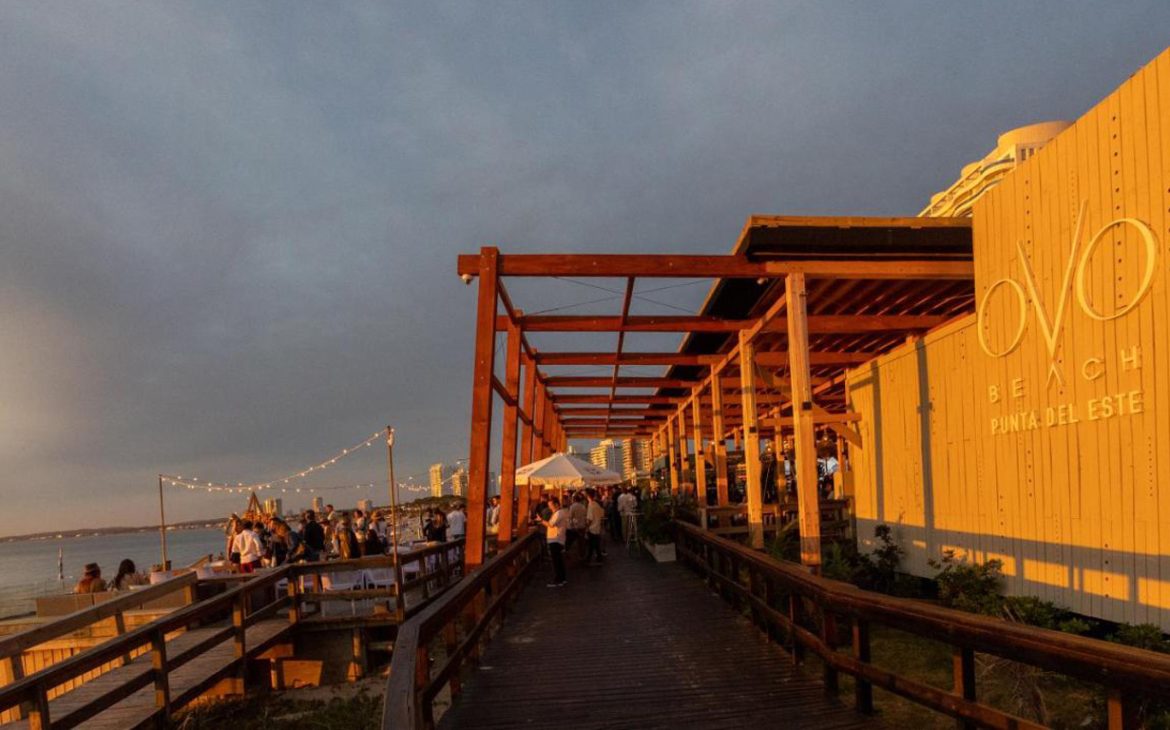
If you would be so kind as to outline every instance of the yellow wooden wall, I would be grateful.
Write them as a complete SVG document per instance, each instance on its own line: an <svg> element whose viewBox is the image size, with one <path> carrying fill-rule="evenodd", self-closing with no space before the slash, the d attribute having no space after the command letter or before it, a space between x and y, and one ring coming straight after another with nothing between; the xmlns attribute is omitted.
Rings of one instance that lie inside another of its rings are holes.
<svg viewBox="0 0 1170 730"><path fill-rule="evenodd" d="M975 206L976 295L981 312L953 323L849 373L851 409L862 413L862 446L851 450L860 536L871 536L874 523L891 523L909 553L907 568L918 575L934 575L926 561L950 547L977 560L1003 559L1011 593L1037 595L1088 615L1134 623L1153 622L1170 629L1170 187L1170 54L1167 50L1011 174ZM1010 348L1022 322L1023 331L1014 350Z"/></svg>

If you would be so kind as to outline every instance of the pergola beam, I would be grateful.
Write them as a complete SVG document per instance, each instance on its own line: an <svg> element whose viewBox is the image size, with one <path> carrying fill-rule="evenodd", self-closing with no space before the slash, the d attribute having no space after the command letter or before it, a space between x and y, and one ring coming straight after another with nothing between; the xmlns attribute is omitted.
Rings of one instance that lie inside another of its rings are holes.
<svg viewBox="0 0 1170 730"><path fill-rule="evenodd" d="M511 254L499 256L498 276L522 277L687 278L715 279L722 278L781 278L793 273L802 273L811 278L854 279L947 279L968 280L974 278L974 265L971 259L890 259L758 260L741 255L609 254ZM479 276L478 255L459 255L458 260L459 276Z"/></svg>
<svg viewBox="0 0 1170 730"><path fill-rule="evenodd" d="M757 320L726 319L710 316L677 316L671 315L627 316L624 326L619 316L563 315L538 315L519 317L519 322L525 331L543 332L658 332L732 333L751 328ZM874 332L927 330L945 323L951 317L943 315L809 315L808 320L810 334L861 334ZM784 321L768 323L763 332L786 332ZM501 317L500 328L506 327L507 317Z"/></svg>
<svg viewBox="0 0 1170 730"><path fill-rule="evenodd" d="M626 352L621 354L600 352L537 352L534 357L539 365L615 365L710 366L719 364L725 357L718 355L696 355L677 353ZM846 365L861 364L874 358L879 353L851 351L847 352L818 351L809 353L809 364L813 366L826 365ZM758 352L757 363L764 367L781 367L789 365L789 357L787 352Z"/></svg>

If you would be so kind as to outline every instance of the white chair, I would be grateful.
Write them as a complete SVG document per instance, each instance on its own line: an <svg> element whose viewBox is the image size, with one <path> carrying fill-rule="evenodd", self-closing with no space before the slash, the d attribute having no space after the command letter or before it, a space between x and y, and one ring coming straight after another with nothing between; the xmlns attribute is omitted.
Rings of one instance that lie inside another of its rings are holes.
<svg viewBox="0 0 1170 730"><path fill-rule="evenodd" d="M374 569L369 569L364 571L364 583L366 588L377 589L388 589L395 584L395 577L393 568L378 568Z"/></svg>
<svg viewBox="0 0 1170 730"><path fill-rule="evenodd" d="M331 573L321 574L322 591L340 591L359 590L364 587L362 571L339 571ZM322 601L321 612L323 616L331 613L328 609L340 601ZM351 615L356 616L356 601L350 599Z"/></svg>

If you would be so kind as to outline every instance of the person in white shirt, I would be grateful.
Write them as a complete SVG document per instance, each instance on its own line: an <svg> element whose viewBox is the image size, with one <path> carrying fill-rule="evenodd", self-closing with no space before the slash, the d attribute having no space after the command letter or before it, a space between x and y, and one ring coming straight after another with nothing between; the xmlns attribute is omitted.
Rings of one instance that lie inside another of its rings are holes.
<svg viewBox="0 0 1170 730"><path fill-rule="evenodd" d="M622 528L623 540L628 540L630 524L631 520L636 519L637 500L631 490L625 490L617 498L618 509L622 520Z"/></svg>
<svg viewBox="0 0 1170 730"><path fill-rule="evenodd" d="M453 541L465 537L466 525L466 515L463 509L463 504L456 504L452 512L447 515L448 533L448 539Z"/></svg>
<svg viewBox="0 0 1170 730"><path fill-rule="evenodd" d="M253 530L254 525L252 521L246 519L242 524L242 529L235 537L233 544L233 552L238 552L240 556L240 569L242 573L253 573L259 564L263 554L259 538Z"/></svg>
<svg viewBox="0 0 1170 730"><path fill-rule="evenodd" d="M487 533L493 535L498 534L499 530L500 512L500 496L492 496L486 515Z"/></svg>
<svg viewBox="0 0 1170 730"><path fill-rule="evenodd" d="M569 517L566 510L562 509L560 499L551 496L549 503L551 514L548 519L540 519L541 524L545 527L547 543L554 570L554 579L547 587L562 587L567 583L565 571L564 553Z"/></svg>

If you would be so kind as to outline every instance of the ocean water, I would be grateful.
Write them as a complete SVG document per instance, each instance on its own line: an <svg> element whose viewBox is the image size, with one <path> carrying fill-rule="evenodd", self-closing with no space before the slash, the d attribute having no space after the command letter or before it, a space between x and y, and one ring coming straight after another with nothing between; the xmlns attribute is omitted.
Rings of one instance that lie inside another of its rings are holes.
<svg viewBox="0 0 1170 730"><path fill-rule="evenodd" d="M134 561L139 572L147 572L153 564L161 562L160 538L157 529L138 532L112 535L89 535L29 540L0 541L0 618L34 611L36 596L70 591L82 573L85 563L96 562L101 567L103 578L112 580L122 559L128 558ZM205 555L222 553L224 549L224 535L221 529L172 530L167 533L168 555L173 567L186 566ZM58 549L63 557L64 580L58 581Z"/></svg>

